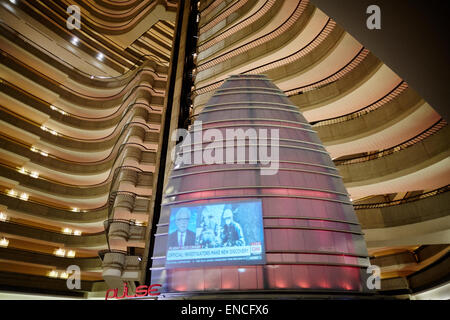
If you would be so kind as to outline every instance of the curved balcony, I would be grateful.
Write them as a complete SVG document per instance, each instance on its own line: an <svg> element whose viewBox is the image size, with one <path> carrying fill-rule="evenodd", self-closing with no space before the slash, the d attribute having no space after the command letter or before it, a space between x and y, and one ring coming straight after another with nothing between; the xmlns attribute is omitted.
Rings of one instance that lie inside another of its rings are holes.
<svg viewBox="0 0 450 320"><path fill-rule="evenodd" d="M199 11L201 14L201 18L199 23L199 27L204 25L212 18L220 13L223 9L228 7L228 6L234 2L234 0L224 0L214 1L206 0L204 3L203 0L200 4Z"/></svg>
<svg viewBox="0 0 450 320"><path fill-rule="evenodd" d="M68 61L64 60L46 47L43 47L30 38L5 24L4 22L0 22L0 28L4 42L2 48L2 52L23 62L30 67L39 71L51 78L58 79L69 87L82 88L85 90L91 90L95 92L94 88L116 88L124 85L136 76L138 72L147 69L154 72L160 77L167 77L168 67L159 57L150 54L142 55L130 66L128 71L124 72L117 76L97 76L82 70ZM59 72L54 71L55 68Z"/></svg>
<svg viewBox="0 0 450 320"><path fill-rule="evenodd" d="M450 247L447 243L442 245L433 245L423 246L411 251L405 251L371 258L371 264L379 266L381 269L381 278L392 278L400 276L408 276L427 267L440 259L450 251Z"/></svg>
<svg viewBox="0 0 450 320"><path fill-rule="evenodd" d="M15 237L28 238L48 243L63 245L67 248L102 248L106 247L106 238L104 232L93 234L87 234L80 236L69 235L25 225L12 222L0 222L0 232L11 235L11 237Z"/></svg>
<svg viewBox="0 0 450 320"><path fill-rule="evenodd" d="M141 257L128 255L127 252L118 250L105 250L98 253L102 259L103 277L110 287L117 288L121 286L123 281L140 281L142 276L142 270L143 266Z"/></svg>
<svg viewBox="0 0 450 320"><path fill-rule="evenodd" d="M144 11L150 10L147 8L160 4L165 4L169 9L173 10L174 1L164 1L125 1L128 3L118 3L107 1L78 1L76 2L92 15L92 19L97 18L97 23L102 23L107 25L111 23L110 27L117 27L112 23L127 22L131 23L134 18ZM152 13L146 12L147 15Z"/></svg>
<svg viewBox="0 0 450 320"><path fill-rule="evenodd" d="M81 289L68 290L67 285L67 279L57 279L49 278L46 274L49 270L34 268L33 273L29 271L31 268L24 270L24 268L16 265L10 267L8 271L0 271L0 282L3 285L19 289L32 290L35 292L40 289L45 288L46 292L57 293L61 295L82 298L84 297L85 292L90 292L101 286L102 280L98 277L89 276L89 280L83 280L87 278L82 272Z"/></svg>
<svg viewBox="0 0 450 320"><path fill-rule="evenodd" d="M93 107L97 109L102 109L116 107L134 92L137 88L131 90L139 84L141 88L145 88L150 93L149 96L154 98L152 103L163 105L162 98L165 94L166 78L158 76L152 69L143 67L139 73L140 77L132 77L121 86L116 89L96 90L88 90L78 85L67 86L67 79L62 83L50 77L30 66L9 55L0 55L3 64L7 63L7 66L2 67L5 71L2 78L20 88L26 88L28 92L33 94L44 100L49 100L54 101L57 96L58 101L54 102L57 106L62 106L70 112L68 105L77 105L85 107Z"/></svg>
<svg viewBox="0 0 450 320"><path fill-rule="evenodd" d="M121 145L133 144L145 151L156 152L156 143L159 131L160 123L154 123L149 125L142 121L130 121L120 126L116 126L115 130L104 139L84 139L68 137L58 133L54 134L53 130L43 127L38 127L38 123L29 123L26 119L22 119L17 115L12 115L1 110L0 113L5 116L5 119L13 122L3 128L3 139L13 142L12 144L5 141L5 145L12 146L17 144L15 140L22 138L30 141L29 149L38 152L34 149L45 150L46 154L63 161L75 163L102 162L109 159ZM93 150L97 147L101 152L87 152L83 150ZM43 137L39 140L33 139L37 134ZM28 133L35 134L33 136ZM58 145L63 148L58 148Z"/></svg>
<svg viewBox="0 0 450 320"><path fill-rule="evenodd" d="M109 239L113 239L117 238L119 239L123 239L127 241L138 240L144 240L147 227L142 225L138 225L130 220L114 219L110 219L105 222L105 230L107 230L108 235Z"/></svg>
<svg viewBox="0 0 450 320"><path fill-rule="evenodd" d="M218 76L222 79L226 78L227 74L227 70L233 69L232 73L236 73L236 66L243 65L248 66L249 62L261 57L268 52L274 51L280 47L280 43L284 44L292 42L302 30L307 27L309 19L313 11L304 0L296 4L291 2L284 2L288 7L287 11L282 8L278 11L277 16L272 21L268 29L252 35L250 39L246 38L243 44L237 44L231 48L227 48L224 52L218 52L217 55L209 57L203 60L199 54L197 65L196 86L201 87L208 84L207 79L213 75Z"/></svg>
<svg viewBox="0 0 450 320"><path fill-rule="evenodd" d="M431 127L420 134L394 147L367 155L351 157L334 161L342 176L347 189L353 199L357 199L374 194L381 194L403 192L413 190L424 190L435 189L448 184L449 170L448 162L450 141L448 137L450 133L447 124L444 120L440 120Z"/></svg>
<svg viewBox="0 0 450 320"><path fill-rule="evenodd" d="M243 0L241 1L233 2L223 10L222 10L213 17L209 18L207 16L203 16L206 18L207 22L203 23L200 20L200 28L199 32L204 33L213 28L217 28L219 26L223 26L232 22L234 17L238 17L246 13L254 5L253 1Z"/></svg>
<svg viewBox="0 0 450 320"><path fill-rule="evenodd" d="M125 14L115 13L83 1L79 2L82 9L80 13L86 17L81 23L83 28L90 28L93 30L109 35L118 35L131 32L142 21L153 15L159 16L164 15L167 11L174 12L177 7L177 2L167 1L143 1L139 2ZM63 3L59 4L61 9L67 8L67 4ZM146 25L150 23L147 20Z"/></svg>
<svg viewBox="0 0 450 320"><path fill-rule="evenodd" d="M153 173L144 171L138 167L128 166L120 166L115 168L105 180L97 184L73 185L41 177L35 178L28 175L24 175L15 168L0 164L0 168L2 169L2 177L19 182L20 186L41 192L45 192L52 195L61 194L70 197L82 197L103 195L111 189L118 188L119 186L117 181L123 182L126 181L133 186L137 188L144 187L152 188L153 178Z"/></svg>
<svg viewBox="0 0 450 320"><path fill-rule="evenodd" d="M394 246L403 245L432 244L446 243L447 241L450 228L450 221L448 217L448 212L450 211L449 192L449 185L426 193L404 199L388 202L354 205L356 213L364 231L366 240L368 247Z"/></svg>
<svg viewBox="0 0 450 320"><path fill-rule="evenodd" d="M401 226L444 217L450 212L450 187L447 185L444 187L415 196L399 200L387 202L363 204L355 204L354 206L358 219L361 224L363 229L371 229Z"/></svg>
<svg viewBox="0 0 450 320"><path fill-rule="evenodd" d="M356 112L340 117L318 122L313 127L318 133L327 150L333 158L338 158L342 156L366 152L370 152L374 150L383 150L398 145L422 132L431 126L439 120L440 116L410 88L407 88L396 97L395 94L385 96L386 101L382 101L383 98L376 103L370 105Z"/></svg>
<svg viewBox="0 0 450 320"><path fill-rule="evenodd" d="M232 16L222 23L217 24L210 29L204 32L200 29L198 51L200 52L213 46L223 40L227 41L230 44L238 41L253 32L261 28L268 23L274 14L267 12L272 12L280 8L282 2L277 2L274 0L260 0L256 1L249 1L248 3L252 4L252 8L248 10L246 14L242 14L246 8L237 10L235 15ZM201 20L205 19L203 13Z"/></svg>
<svg viewBox="0 0 450 320"><path fill-rule="evenodd" d="M108 84L121 83L132 73L136 71L137 66L150 57L154 60L159 61L160 66L155 66L157 72L163 71L167 74L167 56L161 55L158 48L153 53L143 48L131 48L126 51L113 44L106 38L98 42L99 33L85 35L88 30L81 29L73 34L66 31L65 20L60 21L62 26L53 27L46 17L39 20L57 33L53 34L55 42L41 35L49 30L37 24L31 28L25 21L29 17L22 14L20 19L8 13L8 17L4 21L1 27L9 32L2 32L9 40L30 52L40 59L49 63L51 67L46 69L42 67L42 62L36 69L51 73L50 79L62 79L64 83L71 85L70 78L80 81L89 86L96 85L107 88ZM19 53L21 60L36 63L36 58ZM143 36L147 37L158 31L159 27L153 28ZM105 57L104 61L99 61L95 57L101 51ZM69 79L60 73L55 73L55 67L67 74ZM126 65L125 69L118 67L117 62ZM167 43L171 43L172 35L168 34ZM79 43L67 44L76 38ZM75 84L76 88L87 89ZM12 26L17 30L12 30L8 25ZM13 55L18 53L16 48ZM66 62L71 61L72 65ZM118 71L113 71L114 67Z"/></svg>
<svg viewBox="0 0 450 320"><path fill-rule="evenodd" d="M277 11L282 7L282 2L277 2L273 0L261 0L257 1L250 1L246 2L253 5L253 12L250 16L244 15L239 16L235 15L230 17L229 19L235 19L235 23L227 23L227 20L223 23L214 25L214 27L206 31L200 29L199 34L199 39L200 43L198 47L199 57L198 55L198 60L200 60L222 50L222 49L232 47L234 43L239 43L256 31L270 24L270 20L275 16Z"/></svg>
<svg viewBox="0 0 450 320"><path fill-rule="evenodd" d="M138 60L134 52L127 53L123 54L123 49L113 43L105 37L88 28L73 30L68 29L66 23L67 16L66 7L63 9L53 2L21 1L14 6L14 11L10 10L8 6L0 6L0 10L3 22L28 37L33 39L45 48L59 55L65 60L70 60L87 73L105 76L116 76L122 74ZM96 59L96 55L100 52L103 54L102 59ZM75 44L70 43L74 38L78 39Z"/></svg>
<svg viewBox="0 0 450 320"><path fill-rule="evenodd" d="M76 265L80 267L81 271L101 271L101 260L97 256L90 258L70 258L58 257L53 255L13 248L0 248L0 254L3 260L18 261L24 263L44 265L51 266L57 269L66 269L71 265Z"/></svg>

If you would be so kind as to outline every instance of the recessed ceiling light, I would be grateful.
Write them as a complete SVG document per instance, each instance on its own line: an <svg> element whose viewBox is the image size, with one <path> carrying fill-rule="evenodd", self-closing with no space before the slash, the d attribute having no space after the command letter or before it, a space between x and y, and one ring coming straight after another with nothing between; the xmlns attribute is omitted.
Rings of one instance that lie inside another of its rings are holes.
<svg viewBox="0 0 450 320"><path fill-rule="evenodd" d="M9 240L3 237L4 238L0 239L0 246L3 247L8 247L9 243Z"/></svg>
<svg viewBox="0 0 450 320"><path fill-rule="evenodd" d="M54 253L56 256L63 257L65 256L65 252L66 252L64 249L60 248L56 250L55 249Z"/></svg>
<svg viewBox="0 0 450 320"><path fill-rule="evenodd" d="M35 171L32 171L30 174L30 176L34 178L38 178L39 177L39 173Z"/></svg>
<svg viewBox="0 0 450 320"><path fill-rule="evenodd" d="M58 272L57 272L54 270L52 270L52 271L48 273L48 277L55 278L59 277L58 276Z"/></svg>
<svg viewBox="0 0 450 320"><path fill-rule="evenodd" d="M80 40L76 37L74 37L71 39L71 42L73 45L77 45L79 41Z"/></svg>
<svg viewBox="0 0 450 320"><path fill-rule="evenodd" d="M21 193L20 198L22 200L27 201L29 197L30 196L26 193Z"/></svg>
<svg viewBox="0 0 450 320"><path fill-rule="evenodd" d="M102 53L98 53L96 58L101 61L104 59L104 55Z"/></svg>

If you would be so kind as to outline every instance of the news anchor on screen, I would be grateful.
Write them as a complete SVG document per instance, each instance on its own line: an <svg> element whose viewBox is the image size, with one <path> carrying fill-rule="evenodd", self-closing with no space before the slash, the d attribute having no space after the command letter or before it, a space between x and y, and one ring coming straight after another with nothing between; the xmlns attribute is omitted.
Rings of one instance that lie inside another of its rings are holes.
<svg viewBox="0 0 450 320"><path fill-rule="evenodd" d="M168 239L168 247L178 247L191 246L195 245L195 241L196 237L194 232L188 230L189 221L191 216L190 210L187 208L181 208L176 214L175 218L175 222L177 230L169 234Z"/></svg>

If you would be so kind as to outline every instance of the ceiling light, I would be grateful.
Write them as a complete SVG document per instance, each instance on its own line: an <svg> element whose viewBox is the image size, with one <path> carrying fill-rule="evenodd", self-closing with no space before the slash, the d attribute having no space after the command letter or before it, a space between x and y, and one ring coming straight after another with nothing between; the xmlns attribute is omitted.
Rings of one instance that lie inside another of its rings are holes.
<svg viewBox="0 0 450 320"><path fill-rule="evenodd" d="M72 229L68 228L64 228L62 231L63 233L68 234L72 234Z"/></svg>
<svg viewBox="0 0 450 320"><path fill-rule="evenodd" d="M54 255L61 257L64 257L65 255L65 250L61 248L58 249L54 251Z"/></svg>
<svg viewBox="0 0 450 320"><path fill-rule="evenodd" d="M2 212L0 212L0 221L6 221L7 219L7 215Z"/></svg>
<svg viewBox="0 0 450 320"><path fill-rule="evenodd" d="M55 105L50 105L50 108L53 110L57 110L57 107L53 106Z"/></svg>
<svg viewBox="0 0 450 320"><path fill-rule="evenodd" d="M79 212L81 211L77 208L75 207L70 210L73 212Z"/></svg>
<svg viewBox="0 0 450 320"><path fill-rule="evenodd" d="M33 146L29 149L33 152L38 152L38 150Z"/></svg>
<svg viewBox="0 0 450 320"><path fill-rule="evenodd" d="M19 170L20 173L25 174L27 173L24 167L21 167Z"/></svg>
<svg viewBox="0 0 450 320"><path fill-rule="evenodd" d="M57 278L58 276L58 272L57 272L54 270L53 270L47 274L49 278L50 277L53 278Z"/></svg>
<svg viewBox="0 0 450 320"><path fill-rule="evenodd" d="M12 4L16 4L16 0L9 0Z"/></svg>
<svg viewBox="0 0 450 320"><path fill-rule="evenodd" d="M39 173L35 171L32 171L30 175L30 176L34 178L38 178L39 177Z"/></svg>
<svg viewBox="0 0 450 320"><path fill-rule="evenodd" d="M93 79L95 77L92 75L91 74L90 79Z"/></svg>
<svg viewBox="0 0 450 320"><path fill-rule="evenodd" d="M102 53L98 53L96 58L100 61L102 61L104 59L104 55Z"/></svg>
<svg viewBox="0 0 450 320"><path fill-rule="evenodd" d="M70 250L68 251L66 256L70 258L74 258L76 253L74 250Z"/></svg>
<svg viewBox="0 0 450 320"><path fill-rule="evenodd" d="M78 38L74 36L71 40L71 42L73 45L77 45L79 41L79 39Z"/></svg>
<svg viewBox="0 0 450 320"><path fill-rule="evenodd" d="M10 196L14 196L13 197L17 196L17 194L18 194L15 190L11 189L8 191L8 195Z"/></svg>
<svg viewBox="0 0 450 320"><path fill-rule="evenodd" d="M60 274L60 278L63 279L67 279L69 276L67 272L63 272Z"/></svg>
<svg viewBox="0 0 450 320"><path fill-rule="evenodd" d="M59 135L58 134L55 130L50 130L51 134L55 135Z"/></svg>
<svg viewBox="0 0 450 320"><path fill-rule="evenodd" d="M81 236L82 232L79 230L75 230L73 234L77 236Z"/></svg>
<svg viewBox="0 0 450 320"><path fill-rule="evenodd" d="M43 151L40 151L40 154L43 156L47 157L48 155L49 154Z"/></svg>
<svg viewBox="0 0 450 320"><path fill-rule="evenodd" d="M21 193L20 198L22 200L27 201L29 197L30 196L26 193Z"/></svg>
<svg viewBox="0 0 450 320"><path fill-rule="evenodd" d="M9 240L4 237L1 239L0 240L0 246L2 247L6 247L4 248L8 247L9 243Z"/></svg>
<svg viewBox="0 0 450 320"><path fill-rule="evenodd" d="M43 125L42 124L40 128L44 131L47 131L49 129L45 126Z"/></svg>

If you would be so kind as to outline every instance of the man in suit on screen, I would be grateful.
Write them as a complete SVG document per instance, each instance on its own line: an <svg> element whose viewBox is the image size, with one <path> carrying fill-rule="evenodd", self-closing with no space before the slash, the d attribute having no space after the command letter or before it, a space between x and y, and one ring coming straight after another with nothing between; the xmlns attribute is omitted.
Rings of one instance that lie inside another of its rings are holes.
<svg viewBox="0 0 450 320"><path fill-rule="evenodd" d="M173 232L168 235L168 247L180 247L191 246L195 245L195 241L196 237L194 232L188 230L188 227L191 216L190 210L187 208L180 208L176 214L175 218L175 222L177 230Z"/></svg>

